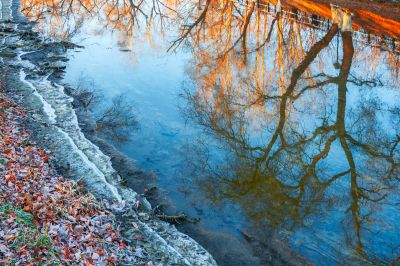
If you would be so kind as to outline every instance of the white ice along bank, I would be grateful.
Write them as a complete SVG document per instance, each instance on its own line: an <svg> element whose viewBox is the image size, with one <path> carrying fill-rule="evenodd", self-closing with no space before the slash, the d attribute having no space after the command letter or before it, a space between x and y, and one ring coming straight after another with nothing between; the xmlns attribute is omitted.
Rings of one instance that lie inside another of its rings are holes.
<svg viewBox="0 0 400 266"><path fill-rule="evenodd" d="M85 137L79 126L77 116L72 105L73 99L64 92L64 87L50 80L48 76L40 76L36 74L40 69L39 63L22 59L22 56L37 52L28 41L24 45L16 48L17 56L13 58L4 58L3 62L5 66L9 66L11 71L8 78L11 82L13 89L21 98L21 103L28 109L33 111L32 117L36 119L38 123L42 125L37 133L38 138L50 143L52 155L57 161L62 161L67 167L73 177L84 182L87 188L100 199L106 199L116 209L130 209L138 200L138 194L134 191L121 185L120 182L121 178L112 166L111 160L95 145ZM167 223L154 219L146 221L139 219L139 215L134 214L141 229L155 251L162 252L165 256L163 263L168 265L172 264L185 265L216 265L215 261L208 252L190 237L177 231L175 227ZM0 37L4 46L20 41L24 41L19 33L18 24L6 22L0 22L4 26L14 28L16 32L12 34L6 34ZM6 0L1 0L1 13L3 20L12 20L12 6L16 4ZM46 56L51 57L50 52Z"/></svg>

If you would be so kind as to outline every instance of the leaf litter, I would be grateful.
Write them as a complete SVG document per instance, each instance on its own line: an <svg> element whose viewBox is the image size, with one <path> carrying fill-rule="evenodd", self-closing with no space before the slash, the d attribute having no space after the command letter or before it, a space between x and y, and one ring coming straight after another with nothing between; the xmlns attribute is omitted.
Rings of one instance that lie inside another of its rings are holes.
<svg viewBox="0 0 400 266"><path fill-rule="evenodd" d="M21 126L20 120L27 115L25 111L0 93L0 265L117 265L126 265L139 264L138 257L144 256L141 249L136 250L125 243L118 229L114 215L102 205L89 193L84 193L81 186L58 175L49 165L50 153L41 149L30 139L30 132Z"/></svg>

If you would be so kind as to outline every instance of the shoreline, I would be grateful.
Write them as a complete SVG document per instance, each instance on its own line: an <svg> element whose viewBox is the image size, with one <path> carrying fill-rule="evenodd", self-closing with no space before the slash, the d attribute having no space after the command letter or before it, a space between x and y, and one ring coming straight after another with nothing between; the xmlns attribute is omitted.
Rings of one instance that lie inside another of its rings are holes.
<svg viewBox="0 0 400 266"><path fill-rule="evenodd" d="M216 264L209 253L189 237L179 232L172 226L153 217L149 205L146 200L133 191L124 187L120 183L120 177L111 166L109 158L100 151L98 147L89 142L78 127L78 120L72 107L72 98L64 94L64 88L61 83L65 50L76 47L70 43L43 43L37 34L32 31L32 23L20 19L13 21L11 17L1 21L4 25L1 29L3 44L1 54L7 82L6 87L8 96L12 96L14 100L28 110L24 123L32 132L35 140L41 147L51 151L51 165L56 168L58 173L64 173L73 180L84 183L87 190L92 191L98 199L102 199L104 204L112 210L124 227L124 233L133 246L141 247L144 258L148 257L149 261L183 265L212 265ZM15 14L19 8L14 2L11 9ZM136 238L134 231L140 231L140 238Z"/></svg>

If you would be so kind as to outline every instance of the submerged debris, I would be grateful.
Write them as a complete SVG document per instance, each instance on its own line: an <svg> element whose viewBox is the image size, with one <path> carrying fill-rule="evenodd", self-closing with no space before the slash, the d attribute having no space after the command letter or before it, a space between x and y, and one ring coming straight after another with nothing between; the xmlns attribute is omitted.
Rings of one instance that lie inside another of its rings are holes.
<svg viewBox="0 0 400 266"><path fill-rule="evenodd" d="M180 224L188 220L188 218L185 214L175 215L171 215L159 214L155 216L161 220L174 224Z"/></svg>

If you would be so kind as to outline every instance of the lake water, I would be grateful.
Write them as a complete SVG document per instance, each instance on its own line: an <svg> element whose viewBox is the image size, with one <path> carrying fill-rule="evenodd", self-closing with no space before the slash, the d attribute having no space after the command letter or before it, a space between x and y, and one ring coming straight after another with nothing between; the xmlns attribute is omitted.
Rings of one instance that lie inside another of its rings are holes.
<svg viewBox="0 0 400 266"><path fill-rule="evenodd" d="M323 265L350 264L386 264L398 259L400 236L399 182L400 174L400 76L400 20L392 4L383 5L380 13L375 13L375 3L358 8L355 3L349 7L329 6L318 1L295 1L291 4L271 2L223 1L135 1L131 2L86 0L81 2L68 1L50 2L40 1L22 1L22 13L38 21L37 29L45 36L57 39L69 39L85 48L70 52L65 79L70 84L84 83L103 96L105 100L93 110L98 113L116 97L121 95L135 107L135 114L140 126L125 143L115 143L118 149L136 161L138 167L157 174L157 184L176 206L177 210L197 219L207 230L226 234L242 242L250 238L264 244L276 238L312 263Z"/></svg>

